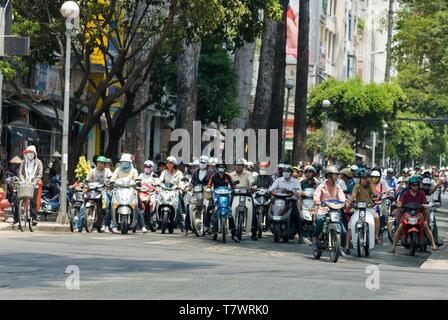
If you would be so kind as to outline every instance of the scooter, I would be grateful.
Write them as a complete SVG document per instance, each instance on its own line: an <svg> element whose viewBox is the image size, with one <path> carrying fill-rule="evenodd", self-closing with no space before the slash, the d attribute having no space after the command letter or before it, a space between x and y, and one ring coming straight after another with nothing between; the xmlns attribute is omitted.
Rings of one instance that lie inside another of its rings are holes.
<svg viewBox="0 0 448 320"><path fill-rule="evenodd" d="M423 212L423 208L422 204L418 203L407 203L404 205L405 211L402 217L402 233L401 242L404 247L409 250L410 255L414 256L417 248L427 243L424 238L424 229L423 227L425 219Z"/></svg>
<svg viewBox="0 0 448 320"><path fill-rule="evenodd" d="M142 182L140 187L136 187L140 201L144 211L144 219L145 223L149 228L153 232L157 231L158 227L158 223L157 216L155 208L156 198L156 193L155 189L152 185Z"/></svg>
<svg viewBox="0 0 448 320"><path fill-rule="evenodd" d="M215 207L214 213L211 218L211 224L213 227L213 240L217 240L218 233L222 233L222 242L225 243L227 234L228 226L228 219L231 212L231 196L233 192L231 188L225 187L218 187L213 190L213 194Z"/></svg>
<svg viewBox="0 0 448 320"><path fill-rule="evenodd" d="M103 183L95 182L86 182L86 187L84 195L84 225L86 232L91 233L96 228L99 233L100 231L102 222L105 211L105 199L103 199L103 194L105 187Z"/></svg>
<svg viewBox="0 0 448 320"><path fill-rule="evenodd" d="M433 235L435 243L439 243L438 240L438 228L437 226L435 214L436 214L437 210L441 205L438 201L433 201L431 196L429 195L428 194L427 198L429 206L429 210L430 214L429 223L428 225ZM422 252L426 252L427 248L427 246L431 244L425 233L424 237L426 241L421 245L420 250Z"/></svg>
<svg viewBox="0 0 448 320"><path fill-rule="evenodd" d="M283 242L287 242L295 236L296 232L295 228L291 222L291 215L293 203L292 202L297 200L292 191L285 189L278 189L272 191L273 200L270 209L268 213L268 218L271 231L273 233L275 242L279 242L279 239L282 238Z"/></svg>
<svg viewBox="0 0 448 320"><path fill-rule="evenodd" d="M236 234L237 238L241 241L243 232L250 232L252 227L253 209L252 196L248 189L244 188L239 188L234 190L234 196L232 200L232 214L235 222Z"/></svg>
<svg viewBox="0 0 448 320"><path fill-rule="evenodd" d="M357 249L358 258L364 256L366 257L370 255L370 251L375 247L375 227L374 218L371 212L367 208L366 202L358 202L356 205L356 209L350 220L350 227L353 244L353 247Z"/></svg>
<svg viewBox="0 0 448 320"><path fill-rule="evenodd" d="M45 221L47 221L47 216L50 215L56 214L59 212L60 202L60 181L55 176L51 181L51 183L46 185L42 185L42 192L41 196L40 207L38 210L39 214L43 215ZM69 199L71 198L66 198Z"/></svg>
<svg viewBox="0 0 448 320"><path fill-rule="evenodd" d="M271 203L271 199L269 195L269 190L266 188L260 188L256 189L252 196L253 198L254 207L257 219L257 232L258 238L262 238L262 233L267 230L267 215Z"/></svg>
<svg viewBox="0 0 448 320"><path fill-rule="evenodd" d="M158 219L162 234L165 234L166 228L171 235L174 231L174 227L176 222L177 215L178 201L178 197L177 186L171 183L166 182L161 185L161 189L157 196L157 219Z"/></svg>
<svg viewBox="0 0 448 320"><path fill-rule="evenodd" d="M189 198L188 210L190 218L190 223L193 231L197 237L201 237L205 235L204 230L203 217L205 213L208 206L208 201L204 197L204 190L203 185L199 184L193 187L193 191Z"/></svg>
<svg viewBox="0 0 448 320"><path fill-rule="evenodd" d="M313 220L314 204L313 197L315 190L314 188L307 188L303 191L306 195L302 197L302 204L300 214L300 220L301 218L303 228L302 233L306 238L311 238L313 231Z"/></svg>
<svg viewBox="0 0 448 320"><path fill-rule="evenodd" d="M330 261L336 263L339 257L341 244L341 223L340 210L345 207L345 202L334 199L332 200L327 200L322 202L320 206L326 207L328 211L326 212L325 217L325 221L323 227L322 233L318 236L318 248L312 251L315 259L320 259L323 251L328 251L330 256Z"/></svg>
<svg viewBox="0 0 448 320"><path fill-rule="evenodd" d="M70 229L72 233L75 229L76 224L77 225L79 217L79 214L80 210L84 203L83 195L83 191L81 187L75 188L70 199L69 206L69 207Z"/></svg>
<svg viewBox="0 0 448 320"><path fill-rule="evenodd" d="M113 222L120 228L121 234L127 234L129 229L135 230L138 221L137 217L138 213L138 197L136 189L136 186L139 181L134 181L128 178L121 178L112 183L113 190L111 205Z"/></svg>

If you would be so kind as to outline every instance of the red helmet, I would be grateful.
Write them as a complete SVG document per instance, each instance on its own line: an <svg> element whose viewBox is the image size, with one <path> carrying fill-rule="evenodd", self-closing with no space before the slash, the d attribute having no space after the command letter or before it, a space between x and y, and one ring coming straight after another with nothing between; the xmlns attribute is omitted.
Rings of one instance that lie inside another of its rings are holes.
<svg viewBox="0 0 448 320"><path fill-rule="evenodd" d="M262 168L269 168L270 165L269 162L260 162L259 167Z"/></svg>

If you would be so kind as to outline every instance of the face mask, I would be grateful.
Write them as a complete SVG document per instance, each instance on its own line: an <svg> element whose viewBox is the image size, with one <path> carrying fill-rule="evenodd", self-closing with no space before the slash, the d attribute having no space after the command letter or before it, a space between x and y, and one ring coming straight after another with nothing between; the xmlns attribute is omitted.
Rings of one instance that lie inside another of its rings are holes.
<svg viewBox="0 0 448 320"><path fill-rule="evenodd" d="M358 184L362 181L361 180L360 178L354 178L355 183Z"/></svg>
<svg viewBox="0 0 448 320"><path fill-rule="evenodd" d="M146 167L145 166L144 171L146 174L150 174L153 170L154 169Z"/></svg>
<svg viewBox="0 0 448 320"><path fill-rule="evenodd" d="M283 172L283 177L287 179L289 179L291 177L291 173L289 172Z"/></svg>
<svg viewBox="0 0 448 320"><path fill-rule="evenodd" d="M378 178L372 178L372 182L375 183L377 183L381 180Z"/></svg>
<svg viewBox="0 0 448 320"><path fill-rule="evenodd" d="M260 169L260 175L267 175L267 169Z"/></svg>
<svg viewBox="0 0 448 320"><path fill-rule="evenodd" d="M216 170L220 173L224 173L225 172L225 168L219 168Z"/></svg>
<svg viewBox="0 0 448 320"><path fill-rule="evenodd" d="M121 162L120 165L121 170L125 172L129 172L131 169L131 163L129 162Z"/></svg>
<svg viewBox="0 0 448 320"><path fill-rule="evenodd" d="M35 156L34 153L27 153L25 156L28 161L29 159L29 161L33 160Z"/></svg>
<svg viewBox="0 0 448 320"><path fill-rule="evenodd" d="M207 168L207 164L203 163L199 163L201 164L199 166L200 170L205 170Z"/></svg>

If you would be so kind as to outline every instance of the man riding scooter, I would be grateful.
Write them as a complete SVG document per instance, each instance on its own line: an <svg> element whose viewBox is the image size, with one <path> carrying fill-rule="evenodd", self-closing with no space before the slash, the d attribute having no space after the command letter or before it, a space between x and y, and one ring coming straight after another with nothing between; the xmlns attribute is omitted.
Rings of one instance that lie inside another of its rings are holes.
<svg viewBox="0 0 448 320"><path fill-rule="evenodd" d="M327 213L326 208L321 206L321 202L328 200L338 200L342 202L346 202L346 198L344 193L340 186L337 185L337 181L339 173L339 171L336 166L331 165L325 169L325 175L326 181L318 186L314 194L314 202L318 209L316 219L316 224L314 228L313 237L313 250L316 251L318 250L318 238L322 232L326 213ZM341 222L341 242L344 241L345 242L345 228ZM341 254L345 256L345 253L341 250ZM343 247L345 243L342 243Z"/></svg>
<svg viewBox="0 0 448 320"><path fill-rule="evenodd" d="M303 229L309 233L304 235L306 236L301 235L299 239L299 244L306 244L311 243L307 237L311 237L312 226L313 224L312 217L312 213L311 213L314 209L313 196L316 189L318 185L318 180L313 176L317 173L314 167L309 165L304 168L304 178L300 182L301 187L302 191L302 207L300 212L300 216L301 222L302 227L309 225L308 230Z"/></svg>
<svg viewBox="0 0 448 320"><path fill-rule="evenodd" d="M226 173L226 167L225 163L221 159L216 165L216 171L210 178L207 185L207 192L210 192L212 188L227 187L234 189L234 184L230 174ZM211 212L214 207L215 209L215 199L212 197L209 202L209 205L205 216L204 227L205 232L207 233L210 227L211 216ZM229 218L229 227L231 230L232 239L236 242L240 242L236 236L235 225L234 220L232 215L229 215L228 220Z"/></svg>
<svg viewBox="0 0 448 320"><path fill-rule="evenodd" d="M299 213L298 208L301 207L301 193L302 191L301 186L298 180L292 177L292 167L289 165L284 165L282 170L283 174L283 177L276 179L272 185L269 189L270 193L271 192L278 189L285 189L294 193L297 197L297 201L292 203L291 217L291 221L296 230L300 240L301 222L300 224Z"/></svg>
<svg viewBox="0 0 448 320"><path fill-rule="evenodd" d="M411 203L422 204L425 209L424 212L425 216L423 224L424 230L428 238L430 239L433 251L438 250L438 248L435 243L433 235L431 231L427 222L429 214L427 208L428 208L427 199L425 194L420 188L420 180L417 176L412 176L409 180L410 189L403 192L400 197L397 203L398 208L404 207L407 203ZM402 212L397 214L398 227L395 233L393 241L393 245L391 253L395 253L396 246L399 239L402 235L402 225L401 220Z"/></svg>
<svg viewBox="0 0 448 320"><path fill-rule="evenodd" d="M254 214L253 206L252 197L248 195L252 187L252 185L255 180L251 172L244 169L246 162L244 159L239 159L236 163L235 167L235 171L231 172L230 175L233 181L240 181L236 186L235 184L236 193L232 200L232 214L236 220L238 211L238 206L242 205L245 209L247 213L246 217L251 223L252 240L257 240L256 233L257 224L256 223L256 218ZM245 190L246 194L238 194L239 190Z"/></svg>

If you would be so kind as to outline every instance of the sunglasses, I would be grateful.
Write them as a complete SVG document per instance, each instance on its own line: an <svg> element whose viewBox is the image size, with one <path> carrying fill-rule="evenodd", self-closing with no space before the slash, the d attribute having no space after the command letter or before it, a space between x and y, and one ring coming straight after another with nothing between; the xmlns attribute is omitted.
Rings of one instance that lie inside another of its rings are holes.
<svg viewBox="0 0 448 320"><path fill-rule="evenodd" d="M419 184L411 184L411 187L419 186Z"/></svg>

